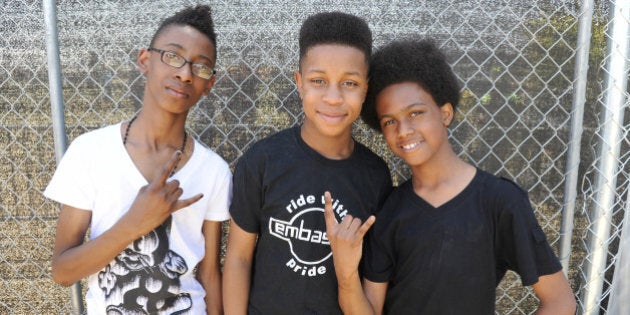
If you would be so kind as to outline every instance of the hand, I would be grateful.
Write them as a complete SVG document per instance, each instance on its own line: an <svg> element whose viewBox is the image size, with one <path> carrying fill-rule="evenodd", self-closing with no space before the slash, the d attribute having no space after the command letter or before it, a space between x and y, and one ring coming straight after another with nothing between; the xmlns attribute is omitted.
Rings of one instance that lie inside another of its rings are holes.
<svg viewBox="0 0 630 315"><path fill-rule="evenodd" d="M139 233L138 237L146 234L164 222L171 214L200 200L203 196L201 193L187 199L179 200L183 193L178 180L167 181L170 175L176 166L181 156L181 151L176 151L159 173L148 185L142 187L139 191L129 210L121 219L121 223L125 224L135 233Z"/></svg>
<svg viewBox="0 0 630 315"><path fill-rule="evenodd" d="M358 268L362 253L363 237L376 220L372 214L363 224L359 218L355 218L348 213L339 224L333 214L331 193L327 191L324 195L325 201L324 213L325 217L327 235L331 246L336 273L338 278L348 277L358 272Z"/></svg>

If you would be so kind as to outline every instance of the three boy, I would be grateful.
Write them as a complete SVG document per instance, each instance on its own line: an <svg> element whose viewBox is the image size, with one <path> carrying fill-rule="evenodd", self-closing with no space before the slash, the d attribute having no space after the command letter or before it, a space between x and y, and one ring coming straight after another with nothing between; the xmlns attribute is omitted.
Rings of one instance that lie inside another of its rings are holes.
<svg viewBox="0 0 630 315"><path fill-rule="evenodd" d="M226 314L274 314L363 312L416 313L485 313L494 311L494 288L508 268L516 270L541 300L541 310L559 305L571 309L571 291L532 213L525 193L516 185L494 177L456 158L448 143L446 128L450 125L458 98L457 84L439 51L428 43L396 42L378 52L369 73L372 39L368 25L356 16L334 12L315 14L305 21L300 32L300 69L294 74L305 116L304 123L257 142L239 161L235 170L230 229L224 273L223 298ZM200 265L200 282L205 288L208 311L220 311L221 290L217 289L219 225L215 221L226 219L225 209L229 203L229 177L225 162L209 154L221 174L209 174L181 189L178 181L167 181L172 172L178 175L194 161L183 125L189 108L215 83L212 74L216 52L214 36L199 36L199 30L185 23L174 22L159 29L149 49L141 51L138 65L148 77L143 108L138 117L115 127L133 163L149 185L124 192L126 206L116 206L115 215L100 228L96 208L111 209L91 200L109 187L88 187L96 196L76 202L53 189L71 184L68 180L54 179L46 195L65 204L61 214L53 264L55 279L67 285L91 273L89 301L106 299L106 310L132 311L129 305L149 311L197 309L200 291L190 279L191 293L170 289L181 285L200 257L187 260L168 247L157 249L172 242L169 238L175 225L189 249L198 252L201 246L207 251ZM390 148L410 165L414 177L395 191L383 207L391 188L391 177L384 161L351 137L351 126L361 112L368 124L382 131ZM201 194L179 201L183 192L200 190L209 177L222 178L206 190L219 203L215 213L195 217L176 210L203 203ZM59 171L71 168L85 155L74 152L93 149L94 136L77 139ZM363 251L362 237L373 224L375 212L380 211L366 252L365 286L362 290L358 271ZM205 242L196 235L187 240L188 220L202 220ZM172 283L157 296L150 292L157 280ZM138 281L146 290L125 290L120 281ZM95 164L80 167L89 175L102 159L91 155L86 157ZM91 219L93 229L90 243L80 242ZM164 70L154 60L173 68L167 76L156 75ZM163 215L148 215L147 209L163 209ZM97 247L106 254L86 259ZM178 153L165 163L167 153L179 149ZM100 179L106 175L97 173L84 180ZM165 143L151 148L145 140ZM370 94L362 111L370 77ZM165 124L171 136L158 132ZM140 297L149 301L142 306L135 302ZM105 243L116 245L103 251ZM325 191L334 191L334 200Z"/></svg>

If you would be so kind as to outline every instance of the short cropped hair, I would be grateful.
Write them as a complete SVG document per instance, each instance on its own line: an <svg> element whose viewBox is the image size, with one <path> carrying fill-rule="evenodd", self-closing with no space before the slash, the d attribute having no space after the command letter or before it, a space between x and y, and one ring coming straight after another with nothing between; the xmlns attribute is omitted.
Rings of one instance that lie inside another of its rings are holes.
<svg viewBox="0 0 630 315"><path fill-rule="evenodd" d="M206 36L212 43L214 47L214 58L217 59L216 34L214 28L214 21L213 23L211 8L207 5L198 5L194 7L187 7L171 16L163 20L151 40L150 47L152 47L155 41L164 30L170 26L174 25L185 26L191 26Z"/></svg>
<svg viewBox="0 0 630 315"><path fill-rule="evenodd" d="M316 45L325 44L337 44L344 45L356 48L364 53L366 64L369 64L372 48L372 34L367 22L363 19L354 15L340 12L323 12L309 16L302 24L299 35L299 63L305 57L309 49Z"/></svg>
<svg viewBox="0 0 630 315"><path fill-rule="evenodd" d="M368 90L361 114L362 120L369 126L377 131L381 131L379 119L376 110L376 99L380 92L391 85L406 82L416 83L431 95L438 106L442 106L447 103L452 104L454 111L460 99L460 88L456 77L447 61L445 56L431 39L404 39L394 41L377 50L372 57L369 74L369 85Z"/></svg>

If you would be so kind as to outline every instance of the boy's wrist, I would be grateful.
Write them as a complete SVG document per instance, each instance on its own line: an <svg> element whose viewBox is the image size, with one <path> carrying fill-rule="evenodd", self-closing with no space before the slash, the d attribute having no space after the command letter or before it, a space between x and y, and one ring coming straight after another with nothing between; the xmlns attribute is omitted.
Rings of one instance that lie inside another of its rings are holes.
<svg viewBox="0 0 630 315"><path fill-rule="evenodd" d="M360 287L361 283L359 274L357 270L352 271L354 272L343 272L337 273L337 276L338 286L340 290L345 289L353 289L358 284Z"/></svg>

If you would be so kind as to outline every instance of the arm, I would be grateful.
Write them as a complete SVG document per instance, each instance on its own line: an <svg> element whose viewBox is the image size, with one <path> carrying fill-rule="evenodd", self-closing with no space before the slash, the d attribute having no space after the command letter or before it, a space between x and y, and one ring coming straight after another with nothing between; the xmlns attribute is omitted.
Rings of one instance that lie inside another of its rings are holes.
<svg viewBox="0 0 630 315"><path fill-rule="evenodd" d="M327 236L330 242L338 285L338 299L341 308L345 314L380 314L387 289L387 283L376 283L366 280L365 293L362 287L358 269L362 253L363 238L376 219L371 215L363 224L359 218L354 218L349 214L344 217L341 223L338 224L333 212L330 192L325 192L325 216Z"/></svg>
<svg viewBox="0 0 630 315"><path fill-rule="evenodd" d="M202 230L205 240L205 255L198 265L197 276L198 280L204 288L206 294L205 296L206 310L207 314L223 314L223 306L221 284L220 261L219 262L221 239L221 222L211 221L205 220L203 224Z"/></svg>
<svg viewBox="0 0 630 315"><path fill-rule="evenodd" d="M83 278L100 270L118 255L132 240L132 231L122 232L119 225L112 228L90 242L83 243L91 218L92 212L63 205L58 218L56 235L52 258L52 274L54 281L64 286L69 286Z"/></svg>
<svg viewBox="0 0 630 315"><path fill-rule="evenodd" d="M386 295L388 287L388 283L386 282L381 283L377 282L373 282L364 278L363 283L363 288L364 292L372 307L376 315L381 315L383 310Z"/></svg>
<svg viewBox="0 0 630 315"><path fill-rule="evenodd" d="M133 241L146 234L162 223L172 213L197 201L203 196L199 194L186 200L179 200L183 192L177 181L166 182L171 171L179 159L179 154L174 154L167 164L153 181L140 189L129 210L109 229L89 242L84 243L83 241L91 219L91 212L63 205L58 220L55 242L52 259L52 272L54 281L64 286L69 286L83 278L100 270L112 260Z"/></svg>
<svg viewBox="0 0 630 315"><path fill-rule="evenodd" d="M576 303L574 295L571 290L570 286L566 277L562 271L555 272L556 273L539 277L538 282L532 286L533 290L540 301L539 307L535 314L540 315L552 314L555 315L563 315L561 314L571 315L575 314L576 307Z"/></svg>
<svg viewBox="0 0 630 315"><path fill-rule="evenodd" d="M247 232L241 228L231 219L228 238L226 255L223 276L223 301L226 314L247 314L248 302L249 297L253 255L257 239L257 234Z"/></svg>

